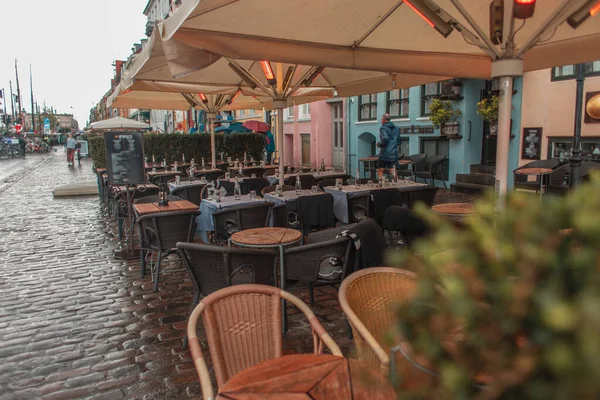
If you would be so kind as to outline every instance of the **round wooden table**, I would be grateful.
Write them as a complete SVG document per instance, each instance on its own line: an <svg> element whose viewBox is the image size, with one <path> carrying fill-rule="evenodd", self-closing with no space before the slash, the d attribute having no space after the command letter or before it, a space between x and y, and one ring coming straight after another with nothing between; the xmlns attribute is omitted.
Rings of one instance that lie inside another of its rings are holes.
<svg viewBox="0 0 600 400"><path fill-rule="evenodd" d="M531 175L540 176L540 201L542 196L543 192L544 177L552 173L554 171L550 168L535 168L524 168L518 169L514 171L515 174L524 175Z"/></svg>
<svg viewBox="0 0 600 400"><path fill-rule="evenodd" d="M243 371L234 376L223 385L216 398L218 400L290 399L339 400L388 400L396 398L396 394L391 384L381 375L365 367L357 360L330 355L294 354L265 361Z"/></svg>
<svg viewBox="0 0 600 400"><path fill-rule="evenodd" d="M432 206L431 210L436 213L441 215L455 217L463 217L475 214L475 208L473 204L467 203L448 203L444 204L440 204Z"/></svg>
<svg viewBox="0 0 600 400"><path fill-rule="evenodd" d="M280 287L284 290L283 282L285 275L284 247L294 244L300 241L302 237L302 233L295 229L276 227L266 227L262 228L256 228L244 230L235 233L230 237L230 242L241 247L258 248L264 249L267 248L279 248L280 273ZM282 315L282 326L283 332L287 332L287 317L286 303L283 298L281 311ZM274 276L274 280L277 274L275 265Z"/></svg>

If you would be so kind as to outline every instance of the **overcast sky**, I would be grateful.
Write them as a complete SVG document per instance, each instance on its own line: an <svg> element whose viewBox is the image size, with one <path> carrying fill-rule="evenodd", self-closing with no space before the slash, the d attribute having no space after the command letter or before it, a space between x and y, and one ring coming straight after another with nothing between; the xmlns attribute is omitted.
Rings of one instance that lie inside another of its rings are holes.
<svg viewBox="0 0 600 400"><path fill-rule="evenodd" d="M29 76L29 64L32 64L34 96L40 106L44 101L62 113L74 113L82 129L85 125L91 108L110 87L110 81L113 75L112 62L117 59L125 59L130 55L133 44L144 37L146 18L142 13L148 0L0 0L1 30L3 39L0 43L0 89L4 88L7 95L7 112L10 114L9 81L12 81L14 95L16 90L14 59L18 59L19 75L22 101L27 111L31 112Z"/></svg>

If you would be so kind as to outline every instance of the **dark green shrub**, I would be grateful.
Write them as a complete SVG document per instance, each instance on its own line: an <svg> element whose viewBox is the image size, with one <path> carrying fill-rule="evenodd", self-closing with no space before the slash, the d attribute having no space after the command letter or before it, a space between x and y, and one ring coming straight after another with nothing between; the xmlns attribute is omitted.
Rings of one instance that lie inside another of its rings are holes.
<svg viewBox="0 0 600 400"><path fill-rule="evenodd" d="M150 162L153 155L158 163L164 159L168 162L181 161L183 153L187 161L194 158L198 164L203 157L208 164L211 159L210 135L205 133L189 135L179 134L144 134L144 154ZM225 153L225 157L242 158L245 151L248 156L258 160L262 158L265 142L264 134L258 133L234 133L226 135L220 134L215 135L215 141L217 152L217 159L220 159L221 152ZM90 136L88 139L90 147L90 153L95 167L102 168L106 166L104 136Z"/></svg>

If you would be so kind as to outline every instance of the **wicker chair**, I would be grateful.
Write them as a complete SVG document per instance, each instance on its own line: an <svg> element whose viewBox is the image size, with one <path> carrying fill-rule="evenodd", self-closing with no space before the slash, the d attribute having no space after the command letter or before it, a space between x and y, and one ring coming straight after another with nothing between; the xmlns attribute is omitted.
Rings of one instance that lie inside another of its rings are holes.
<svg viewBox="0 0 600 400"><path fill-rule="evenodd" d="M320 194L301 196L296 199L296 206L297 220L304 236L309 233L312 229L317 229L330 228L335 226L335 218L333 210L333 196L328 193Z"/></svg>
<svg viewBox="0 0 600 400"><path fill-rule="evenodd" d="M416 171L414 175L416 181L420 178L425 180L426 184L429 179L429 185L434 186L436 178L442 181L445 189L446 187L446 181L447 177L444 177L443 171L443 166L447 161L447 157L443 155L436 155L427 157L424 163L417 164Z"/></svg>
<svg viewBox="0 0 600 400"><path fill-rule="evenodd" d="M234 191L235 183L231 181L224 178L217 180L218 184L218 189L223 188L227 191L227 196L232 196L234 195ZM242 185L242 184L240 179L240 190Z"/></svg>
<svg viewBox="0 0 600 400"><path fill-rule="evenodd" d="M370 213L371 203L371 197L370 193L365 193L361 194L354 195L348 198L348 219L349 223L355 223L370 217Z"/></svg>
<svg viewBox="0 0 600 400"><path fill-rule="evenodd" d="M328 174L323 176L319 176L315 178L317 184L322 181L333 181L335 185L336 178L337 179L342 179L343 185L347 185L349 181L349 180L353 178L352 176L348 174L344 174L340 173L341 174Z"/></svg>
<svg viewBox="0 0 600 400"><path fill-rule="evenodd" d="M296 281L306 285L296 286L289 289L294 290L308 288L310 297L310 306L314 308L314 287L323 286L332 286L340 284L347 274L350 260L351 250L353 244L351 239L347 237L342 237L329 240L320 241L313 243L284 249L284 259L286 268L284 272L283 289L286 290L286 280ZM323 275L324 267L332 271L339 271L328 277ZM337 260L339 264L335 267L330 267L333 259Z"/></svg>
<svg viewBox="0 0 600 400"><path fill-rule="evenodd" d="M261 191L261 195L264 197L265 194L275 192L276 185L271 185L273 186L268 186L262 189ZM293 191L296 189L292 186L288 185L283 185L282 187L282 191Z"/></svg>
<svg viewBox="0 0 600 400"><path fill-rule="evenodd" d="M407 157L404 159L411 161L411 164L407 165L401 165L397 170L398 176L403 177L409 177L414 178L414 171L421 170L423 164L424 164L427 157L425 154L416 154Z"/></svg>
<svg viewBox="0 0 600 400"><path fill-rule="evenodd" d="M162 184L166 185L168 181L175 178L177 175L181 176L181 173L177 172L170 172L154 176L151 179L151 183L152 183L160 187Z"/></svg>
<svg viewBox="0 0 600 400"><path fill-rule="evenodd" d="M423 202L427 207L431 207L435 202L436 194L439 189L435 187L425 187L418 190L412 190L408 192L403 193L403 202L409 206L409 208L413 208L417 202Z"/></svg>
<svg viewBox="0 0 600 400"><path fill-rule="evenodd" d="M520 174L516 173L521 169L526 168L547 168L555 170L560 166L560 161L556 159L546 159L544 160L538 160L530 162L514 170L513 172L515 188L517 189L534 190L537 194L540 189L540 177L539 175L535 177L537 179L530 181L527 175Z"/></svg>
<svg viewBox="0 0 600 400"><path fill-rule="evenodd" d="M123 226L129 215L129 206L127 203L127 194L125 191L121 191L115 194L114 199L116 210L116 215L118 226L118 236L121 240L123 236ZM131 195L131 199L132 203L136 203L137 200L146 196L157 196L159 189L154 187L150 188L147 188L143 185L138 185Z"/></svg>
<svg viewBox="0 0 600 400"><path fill-rule="evenodd" d="M417 277L413 273L396 268L382 267L373 267L355 272L342 282L339 292L339 299L341 307L348 319L351 326L359 360L363 361L385 376L389 376L390 370L390 349L385 339L394 329L396 318L396 311L399 304L410 302L417 295L418 285ZM430 375L416 369L400 355L397 363L398 367L397 371L402 379L402 386L410 386L423 384L425 379L431 379Z"/></svg>
<svg viewBox="0 0 600 400"><path fill-rule="evenodd" d="M271 202L260 202L255 204L247 204L225 208L217 211L213 213L214 227L214 237L217 242L226 242L231 236L234 233L242 230L267 226L271 213L271 209L275 204Z"/></svg>
<svg viewBox="0 0 600 400"><path fill-rule="evenodd" d="M222 175L223 177L223 171L217 170L205 173L200 172L195 174L195 177L201 178L203 175L207 181L215 181L221 177Z"/></svg>
<svg viewBox="0 0 600 400"><path fill-rule="evenodd" d="M204 188L206 184L197 183L199 184L194 184L184 185L176 188L172 190L171 194L177 196L182 197L182 198L191 202L199 206L201 201L201 195Z"/></svg>
<svg viewBox="0 0 600 400"><path fill-rule="evenodd" d="M244 170L244 176L249 177L251 177L253 174L257 176L255 177L262 177L263 175L263 168L261 167L254 167L252 168L248 168Z"/></svg>
<svg viewBox="0 0 600 400"><path fill-rule="evenodd" d="M220 290L204 298L193 311L188 322L187 331L192 355L198 374L204 399L214 399L214 392L208 370L197 333L198 318L202 316L207 342L215 373L217 385L221 386L233 376L243 370L266 360L282 356L281 298L293 304L305 315L313 330L314 354L321 354L325 345L335 355L343 356L340 349L325 330L307 305L295 296L276 287L260 285L237 285Z"/></svg>
<svg viewBox="0 0 600 400"><path fill-rule="evenodd" d="M311 174L300 174L300 180L302 189L311 189L314 184L315 186L315 177ZM295 187L297 176L298 175L290 175L288 184L291 186Z"/></svg>
<svg viewBox="0 0 600 400"><path fill-rule="evenodd" d="M250 194L250 191L255 191L256 194L260 194L264 188L269 186L269 183L267 179L261 177L259 178L244 178L242 186L241 184L241 189L242 195Z"/></svg>
<svg viewBox="0 0 600 400"><path fill-rule="evenodd" d="M135 223L139 226L140 239L141 276L145 277L146 259L146 252L157 253L157 258L155 263L151 265L151 269L154 285L154 292L158 291L158 286L161 262L163 257L174 252L177 242L192 242L193 240L196 227L196 218L200 212L195 210L193 211L186 211L164 212L144 215L139 217Z"/></svg>

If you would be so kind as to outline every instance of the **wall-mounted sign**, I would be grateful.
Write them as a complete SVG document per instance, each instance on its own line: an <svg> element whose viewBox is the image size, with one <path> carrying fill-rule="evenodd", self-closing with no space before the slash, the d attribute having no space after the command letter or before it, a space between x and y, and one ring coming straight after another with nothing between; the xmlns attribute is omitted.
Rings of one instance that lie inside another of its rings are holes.
<svg viewBox="0 0 600 400"><path fill-rule="evenodd" d="M430 134L434 133L434 129L433 126L418 126L412 125L408 127L399 127L399 130L401 134Z"/></svg>
<svg viewBox="0 0 600 400"><path fill-rule="evenodd" d="M595 92L586 92L585 110L585 114L584 123L600 123L600 90Z"/></svg>
<svg viewBox="0 0 600 400"><path fill-rule="evenodd" d="M538 128L523 128L523 132L522 153L521 158L529 160L540 160L540 155L542 135L542 127Z"/></svg>
<svg viewBox="0 0 600 400"><path fill-rule="evenodd" d="M142 132L108 132L104 134L106 150L106 158L109 184L126 185L143 184L145 179L144 153Z"/></svg>

